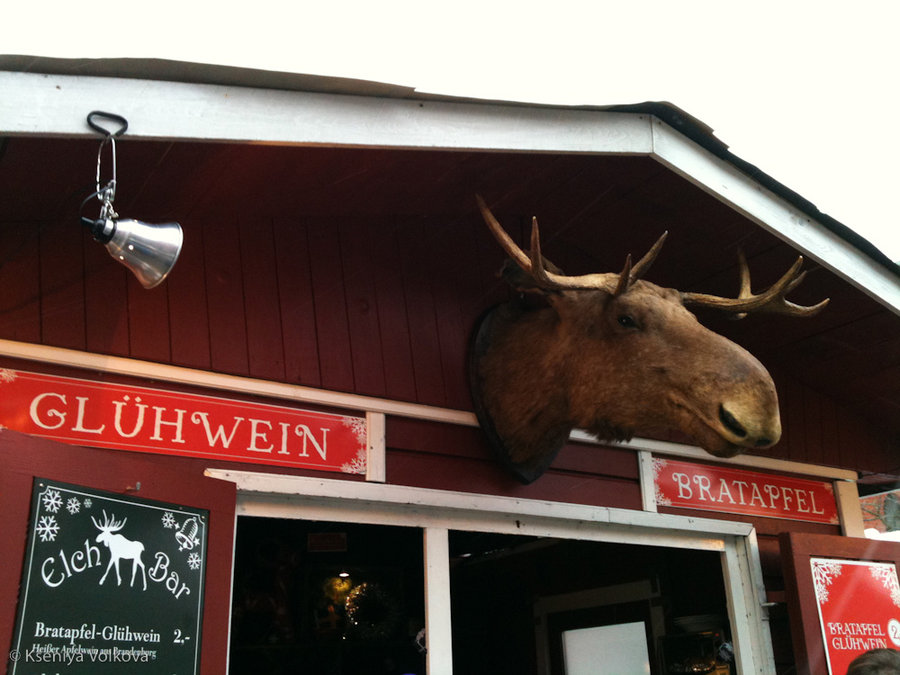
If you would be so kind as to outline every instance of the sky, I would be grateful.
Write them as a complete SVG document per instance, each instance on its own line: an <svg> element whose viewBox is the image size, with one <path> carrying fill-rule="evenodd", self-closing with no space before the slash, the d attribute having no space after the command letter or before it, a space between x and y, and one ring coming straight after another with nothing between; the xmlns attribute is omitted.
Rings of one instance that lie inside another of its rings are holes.
<svg viewBox="0 0 900 675"><path fill-rule="evenodd" d="M80 58L149 57L371 80L413 87L424 92L508 101L573 105L604 105L666 100L706 124L739 157L755 165L879 247L891 260L900 261L900 217L893 201L900 172L900 131L894 117L900 109L900 3L895 0L818 1L789 0L742 2L686 0L605 1L601 0L455 0L446 3L423 0L336 0L235 3L207 0L164 0L95 5L59 0L32 0L7 4L0 53Z"/></svg>

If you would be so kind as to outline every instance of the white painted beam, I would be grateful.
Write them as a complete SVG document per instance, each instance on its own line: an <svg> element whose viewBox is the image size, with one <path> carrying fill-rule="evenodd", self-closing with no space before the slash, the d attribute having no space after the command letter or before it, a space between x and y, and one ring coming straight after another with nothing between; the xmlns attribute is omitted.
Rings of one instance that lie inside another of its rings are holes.
<svg viewBox="0 0 900 675"><path fill-rule="evenodd" d="M449 559L449 530L441 528L426 528L423 535L424 543L426 634L426 672L430 675L453 675L452 657L451 585Z"/></svg>
<svg viewBox="0 0 900 675"><path fill-rule="evenodd" d="M835 495L843 536L865 538L865 527L857 482L841 481L834 481Z"/></svg>
<svg viewBox="0 0 900 675"><path fill-rule="evenodd" d="M366 480L384 483L386 479L386 417L384 413L372 412L366 412L367 435L366 444L367 449Z"/></svg>
<svg viewBox="0 0 900 675"><path fill-rule="evenodd" d="M774 657L766 607L764 605L764 587L762 583L762 572L755 532L746 537L738 537L727 540L722 555L722 566L734 649L738 675L771 675L774 671Z"/></svg>
<svg viewBox="0 0 900 675"><path fill-rule="evenodd" d="M240 515L333 520L335 510L343 511L353 522L363 522L505 533L685 547L703 550L721 550L721 536L746 536L753 526L746 523L601 507L364 482L294 476L238 470L208 469L206 475L236 483L239 492L238 511Z"/></svg>
<svg viewBox="0 0 900 675"><path fill-rule="evenodd" d="M36 74L0 71L0 135L97 136L84 122L89 111L102 110L122 115L129 121L128 137L137 139L234 142L395 148L537 152L648 154L653 146L649 116L572 109L367 97L135 79Z"/></svg>
<svg viewBox="0 0 900 675"><path fill-rule="evenodd" d="M896 314L900 314L900 278L870 258L854 246L748 176L726 161L717 157L659 120L653 120L653 156L662 163L785 242L879 302Z"/></svg>

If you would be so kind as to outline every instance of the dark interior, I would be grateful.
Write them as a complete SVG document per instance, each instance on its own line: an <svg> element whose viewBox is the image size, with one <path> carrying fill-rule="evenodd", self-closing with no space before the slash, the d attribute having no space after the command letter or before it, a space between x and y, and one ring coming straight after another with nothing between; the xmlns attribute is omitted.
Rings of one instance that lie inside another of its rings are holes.
<svg viewBox="0 0 900 675"><path fill-rule="evenodd" d="M652 673L664 675L690 658L715 658L715 649L729 640L726 604L719 554L712 552L459 531L450 532L454 671L474 675L538 675L537 611L544 599L599 594L598 602L575 600L573 605L542 613L551 673L564 675L561 636L566 629L644 621ZM425 675L423 547L421 529L328 522L240 517L237 528L230 663L232 673L256 675L290 673L349 675ZM646 590L635 595L635 586Z"/></svg>

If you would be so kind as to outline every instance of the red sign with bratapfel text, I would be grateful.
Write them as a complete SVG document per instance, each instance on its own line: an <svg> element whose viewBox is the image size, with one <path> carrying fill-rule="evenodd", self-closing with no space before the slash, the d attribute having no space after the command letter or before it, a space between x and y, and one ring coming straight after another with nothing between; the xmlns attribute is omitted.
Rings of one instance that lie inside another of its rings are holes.
<svg viewBox="0 0 900 675"><path fill-rule="evenodd" d="M367 454L366 421L364 417L342 415L200 395L69 378L0 368L0 427L73 444L133 451L361 474L366 472Z"/></svg>
<svg viewBox="0 0 900 675"><path fill-rule="evenodd" d="M661 458L653 458L656 501L659 505L833 524L840 523L832 483L764 473L716 465L707 465Z"/></svg>

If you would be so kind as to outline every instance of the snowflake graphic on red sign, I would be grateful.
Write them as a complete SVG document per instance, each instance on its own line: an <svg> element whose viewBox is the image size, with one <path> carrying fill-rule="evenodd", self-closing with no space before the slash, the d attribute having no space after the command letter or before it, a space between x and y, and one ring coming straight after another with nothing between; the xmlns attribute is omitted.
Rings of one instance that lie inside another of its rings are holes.
<svg viewBox="0 0 900 675"><path fill-rule="evenodd" d="M811 571L829 670L832 675L843 675L851 661L860 654L871 649L900 646L900 585L895 564L851 560L811 558Z"/></svg>

